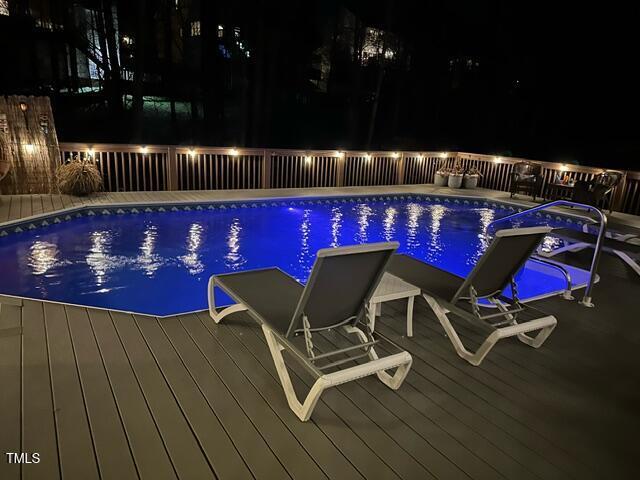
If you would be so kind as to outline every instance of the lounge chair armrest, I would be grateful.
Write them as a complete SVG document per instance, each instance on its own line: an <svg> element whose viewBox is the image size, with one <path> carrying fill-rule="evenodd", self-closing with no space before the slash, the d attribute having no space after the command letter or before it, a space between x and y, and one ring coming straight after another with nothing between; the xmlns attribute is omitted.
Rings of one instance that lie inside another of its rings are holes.
<svg viewBox="0 0 640 480"><path fill-rule="evenodd" d="M497 338L505 338L514 336L532 331L537 330L556 325L557 321L552 315L525 322L507 326L496 329Z"/></svg>
<svg viewBox="0 0 640 480"><path fill-rule="evenodd" d="M412 363L412 357L408 352L404 351L398 353L361 364L342 370L327 374L322 376L323 380L330 386L336 386L350 381L368 376L383 371L399 367L404 366L408 369Z"/></svg>

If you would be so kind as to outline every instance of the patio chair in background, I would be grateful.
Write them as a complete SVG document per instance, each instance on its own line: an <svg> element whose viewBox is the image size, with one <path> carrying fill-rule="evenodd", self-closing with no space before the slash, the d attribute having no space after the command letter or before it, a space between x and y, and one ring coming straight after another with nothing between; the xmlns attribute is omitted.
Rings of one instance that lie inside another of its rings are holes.
<svg viewBox="0 0 640 480"><path fill-rule="evenodd" d="M590 181L583 180L576 182L573 192L572 200L576 202L590 205L611 211L611 193L620 182L623 174L617 171L606 171L597 175Z"/></svg>
<svg viewBox="0 0 640 480"><path fill-rule="evenodd" d="M519 162L513 166L513 169L510 175L510 191L511 197L518 193L524 193L532 196L535 202L536 197L541 195L543 180L542 173L542 165L530 162Z"/></svg>
<svg viewBox="0 0 640 480"><path fill-rule="evenodd" d="M479 365L499 339L515 336L522 342L535 348L540 347L552 332L557 322L554 317L520 303L514 277L537 247L546 234L552 230L548 227L533 227L498 231L493 241L466 279L405 255L394 255L388 267L388 272L420 288L422 295L444 328L458 355L473 365ZM478 326L489 333L475 353L465 347L448 317L453 314ZM511 286L512 298L506 297L503 293L507 286ZM485 300L496 309L487 309L479 300ZM533 337L526 334L535 330L540 331Z"/></svg>
<svg viewBox="0 0 640 480"><path fill-rule="evenodd" d="M324 389L374 374L391 389L399 388L411 367L412 359L409 353L368 329L368 306L389 261L398 246L395 242L320 249L305 287L281 270L273 268L218 275L210 277L208 292L210 317L217 323L232 312L245 311L261 325L290 408L303 421L307 421ZM303 403L299 401L293 388L282 353L283 349L287 351L313 375L315 382ZM356 343L347 347L325 352L318 352L313 343L314 334L339 327L356 336ZM215 305L214 287L219 287L237 303L217 313ZM375 347L382 341L396 353L380 358ZM304 337L304 347L300 348L294 341L296 336ZM341 367L361 359L369 360L346 368ZM396 369L393 376L386 371Z"/></svg>

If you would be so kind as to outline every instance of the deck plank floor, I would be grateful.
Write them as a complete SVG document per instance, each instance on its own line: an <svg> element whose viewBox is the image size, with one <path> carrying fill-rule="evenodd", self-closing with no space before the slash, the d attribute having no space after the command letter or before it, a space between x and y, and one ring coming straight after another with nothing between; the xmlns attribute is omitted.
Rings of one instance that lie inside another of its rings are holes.
<svg viewBox="0 0 640 480"><path fill-rule="evenodd" d="M640 389L638 277L612 257L604 256L593 310L556 298L539 301L536 306L556 315L560 323L545 345L536 351L510 338L499 343L480 367L473 367L457 357L443 331L422 300L415 301L414 338L405 337L405 301L385 302L376 329L411 353L415 361L404 386L393 392L371 376L325 392L310 421L302 424L289 409L260 328L241 312L216 325L205 311L163 318L28 300L20 305L0 304L0 452L39 452L41 463L18 466L0 460L0 479L191 479L195 478L390 479L548 479L637 478ZM0 221L71 205L74 200L64 196L41 196L3 200ZM329 332L316 340L319 350L344 346L348 340L342 332ZM306 391L312 382L306 371L290 361L295 389ZM481 334L469 325L458 324L462 340L470 345L477 344ZM566 260L582 267L590 259L582 254L572 254Z"/></svg>

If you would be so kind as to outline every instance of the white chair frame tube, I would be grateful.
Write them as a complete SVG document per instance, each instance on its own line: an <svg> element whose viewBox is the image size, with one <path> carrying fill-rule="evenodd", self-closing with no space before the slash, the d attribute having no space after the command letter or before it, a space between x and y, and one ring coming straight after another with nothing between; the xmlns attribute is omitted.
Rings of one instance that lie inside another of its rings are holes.
<svg viewBox="0 0 640 480"><path fill-rule="evenodd" d="M557 320L551 315L536 319L520 324L518 324L510 314L508 318L512 320L512 324L506 327L496 328L485 340L475 352L471 352L465 347L449 319L447 315L448 311L440 305L435 298L423 293L423 297L431 308L443 327L455 350L459 356L475 366L480 365L488 353L500 339L516 336L522 342L535 348L540 347L549 336L557 324ZM539 330L538 334L533 337L525 334L535 330ZM507 309L497 301L496 305L502 312Z"/></svg>
<svg viewBox="0 0 640 480"><path fill-rule="evenodd" d="M357 365L349 368L326 374L322 374L314 383L303 402L298 399L292 384L282 353L284 346L279 342L278 337L267 325L263 324L262 328L289 406L296 416L302 421L307 421L313 412L322 393L328 388L333 387L374 374L386 385L395 390L400 387L410 369L412 362L412 358L408 352L402 352L379 359L373 347L369 352L370 361L366 363ZM366 335L360 330L354 327L344 327L348 333L358 333L359 338L366 341ZM391 375L385 371L396 368L395 374Z"/></svg>

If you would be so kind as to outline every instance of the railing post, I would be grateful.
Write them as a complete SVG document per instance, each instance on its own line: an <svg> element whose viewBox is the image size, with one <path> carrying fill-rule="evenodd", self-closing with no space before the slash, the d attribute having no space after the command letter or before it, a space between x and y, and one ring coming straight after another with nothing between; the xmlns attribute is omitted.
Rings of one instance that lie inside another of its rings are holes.
<svg viewBox="0 0 640 480"><path fill-rule="evenodd" d="M342 155L338 157L337 161L336 182L336 187L340 187L344 186L344 180L345 164L347 156L347 152L342 152Z"/></svg>
<svg viewBox="0 0 640 480"><path fill-rule="evenodd" d="M396 184L401 185L405 184L404 183L404 167L405 161L404 152L401 152L399 158L398 158L396 163L397 173L397 179Z"/></svg>
<svg viewBox="0 0 640 480"><path fill-rule="evenodd" d="M167 184L166 188L170 191L175 191L179 189L178 180L178 165L176 147L174 146L169 146L167 150L167 161L166 165L167 177Z"/></svg>
<svg viewBox="0 0 640 480"><path fill-rule="evenodd" d="M271 152L265 149L263 152L262 177L262 189L267 189L271 188L271 162L272 164Z"/></svg>

